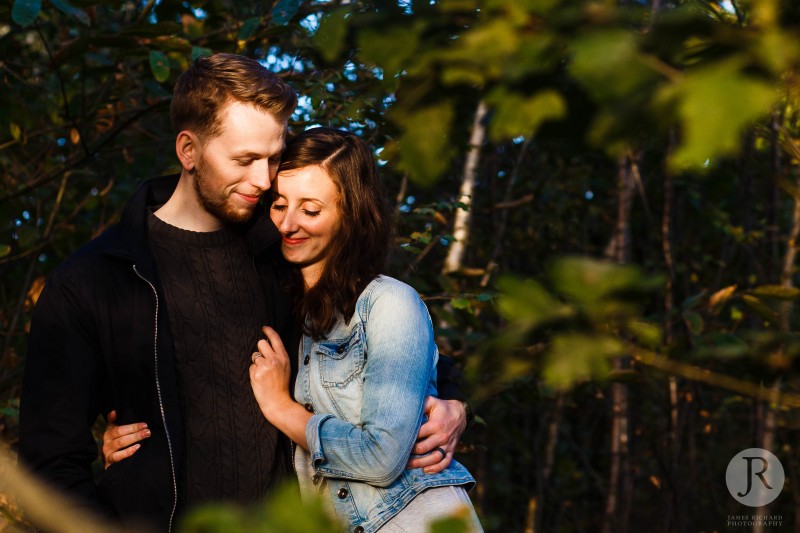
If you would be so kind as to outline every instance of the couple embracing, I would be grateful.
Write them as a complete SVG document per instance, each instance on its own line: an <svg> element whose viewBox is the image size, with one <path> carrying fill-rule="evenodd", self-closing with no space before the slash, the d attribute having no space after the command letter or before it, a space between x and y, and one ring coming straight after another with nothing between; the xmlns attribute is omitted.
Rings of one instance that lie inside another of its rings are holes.
<svg viewBox="0 0 800 533"><path fill-rule="evenodd" d="M206 502L252 503L295 474L303 494L320 494L350 532L425 531L433 520L465 509L475 532L481 528L465 492L475 481L452 456L468 414L449 378L453 369L439 358L427 309L411 287L382 274L392 240L390 217L370 149L355 134L327 128L313 128L286 141L287 122L297 103L293 90L255 61L236 55L219 54L197 60L178 80L170 108L181 175L144 182L127 205L118 224L71 256L51 275L34 311L20 409L20 460L80 503L129 522L142 522L157 530L172 531L181 512ZM105 471L96 486L90 467L98 452L90 429L98 415L108 413L104 440ZM265 195L269 216L257 211Z"/></svg>

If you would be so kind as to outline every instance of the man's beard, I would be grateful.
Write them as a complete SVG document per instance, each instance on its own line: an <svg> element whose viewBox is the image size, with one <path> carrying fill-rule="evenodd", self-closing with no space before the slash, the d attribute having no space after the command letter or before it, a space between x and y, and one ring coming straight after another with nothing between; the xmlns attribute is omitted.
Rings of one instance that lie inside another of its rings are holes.
<svg viewBox="0 0 800 533"><path fill-rule="evenodd" d="M198 198L204 209L210 214L222 222L229 224L237 224L245 222L249 220L255 210L255 204L252 209L238 208L230 204L229 197L221 195L215 196L208 189L207 179L204 173L204 163L201 159L198 163L195 168L193 184Z"/></svg>

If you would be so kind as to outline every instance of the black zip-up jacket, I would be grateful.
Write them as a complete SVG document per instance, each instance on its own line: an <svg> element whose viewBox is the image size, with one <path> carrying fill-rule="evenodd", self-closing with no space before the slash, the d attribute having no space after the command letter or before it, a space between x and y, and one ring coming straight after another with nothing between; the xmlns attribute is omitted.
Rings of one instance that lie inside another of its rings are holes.
<svg viewBox="0 0 800 533"><path fill-rule="evenodd" d="M184 434L172 337L154 260L147 243L146 225L148 207L164 204L175 190L178 175L148 181L138 189L123 212L120 222L79 250L52 273L36 305L32 321L20 409L20 461L55 486L78 498L80 504L129 520L142 521L163 532L173 529L178 491L177 474L184 459ZM281 288L288 286L288 268L280 256L280 234L266 216L255 216L246 227L247 241L264 288L270 325L287 338L291 332L290 295ZM119 424L146 422L152 434L132 457L110 466L96 487L91 466L99 451L90 429L99 415L104 415L116 408Z"/></svg>

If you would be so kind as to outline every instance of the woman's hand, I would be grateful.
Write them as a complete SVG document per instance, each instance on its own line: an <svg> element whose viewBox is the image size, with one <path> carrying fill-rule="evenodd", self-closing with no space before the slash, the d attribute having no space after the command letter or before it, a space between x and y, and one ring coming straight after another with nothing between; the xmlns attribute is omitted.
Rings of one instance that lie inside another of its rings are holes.
<svg viewBox="0 0 800 533"><path fill-rule="evenodd" d="M146 423L137 423L120 426L116 426L117 413L113 409L107 416L107 424L106 429L103 435L103 441L102 452L104 463L106 469L112 464L123 460L133 455L141 446L138 442L152 435Z"/></svg>
<svg viewBox="0 0 800 533"><path fill-rule="evenodd" d="M289 387L291 368L288 355L278 334L272 328L265 326L262 331L266 337L258 342L258 351L252 355L252 364L250 368L250 379L254 394L264 416L273 423L273 415L289 402L292 402Z"/></svg>

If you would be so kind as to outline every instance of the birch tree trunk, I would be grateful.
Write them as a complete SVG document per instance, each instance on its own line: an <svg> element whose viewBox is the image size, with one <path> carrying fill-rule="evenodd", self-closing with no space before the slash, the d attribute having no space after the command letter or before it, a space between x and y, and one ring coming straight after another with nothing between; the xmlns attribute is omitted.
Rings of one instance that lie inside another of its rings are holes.
<svg viewBox="0 0 800 533"><path fill-rule="evenodd" d="M465 163L463 180L459 192L458 200L465 204L465 208L458 209L455 214L453 229L453 234L455 241L450 244L443 268L443 274L457 273L463 266L464 257L469 238L469 232L472 210L472 198L478 171L481 147L486 137L486 117L488 109L484 102L480 101L475 113L469 147Z"/></svg>

